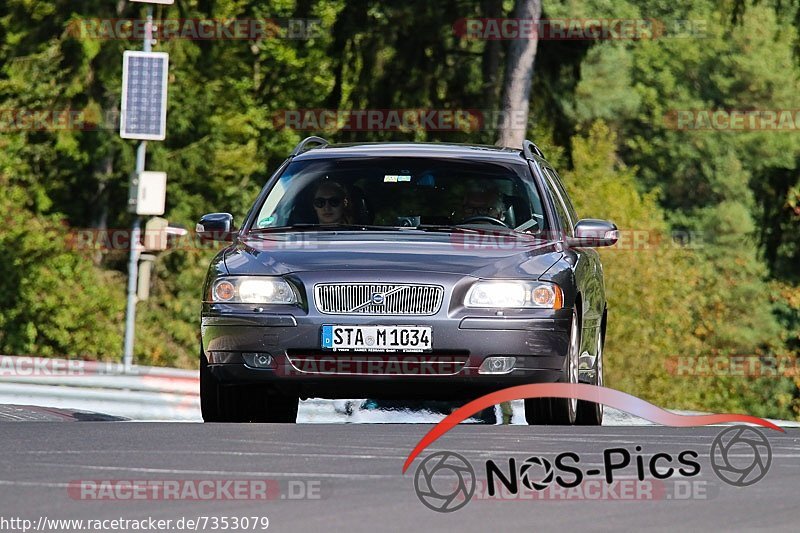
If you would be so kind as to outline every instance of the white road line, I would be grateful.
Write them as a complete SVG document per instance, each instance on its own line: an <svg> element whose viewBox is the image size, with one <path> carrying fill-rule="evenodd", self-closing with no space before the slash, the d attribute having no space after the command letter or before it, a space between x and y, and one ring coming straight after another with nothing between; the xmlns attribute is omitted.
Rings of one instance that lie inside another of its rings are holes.
<svg viewBox="0 0 800 533"><path fill-rule="evenodd" d="M99 471L139 472L144 473L168 474L209 475L257 477L287 477L353 479L398 479L398 474L356 474L313 472L269 472L247 471L205 470L171 469L136 467L91 465L81 464L47 463L37 463L36 466L44 466L60 468L76 468Z"/></svg>
<svg viewBox="0 0 800 533"><path fill-rule="evenodd" d="M200 455L241 456L245 457L254 456L301 457L337 458L350 459L403 459L408 455L376 455L319 453L255 452L226 451L222 450L218 451L207 451L192 451L190 455ZM127 454L148 454L152 453L145 450L88 450L84 451L76 450L44 450L40 451L22 451L13 453L21 455L92 455L109 454L116 456ZM186 452L169 450L159 450L157 455L173 454L175 455L186 456Z"/></svg>
<svg viewBox="0 0 800 533"><path fill-rule="evenodd" d="M30 481L5 480L0 479L0 486L28 486L35 487L58 488L68 488L70 484L66 483L36 482Z"/></svg>

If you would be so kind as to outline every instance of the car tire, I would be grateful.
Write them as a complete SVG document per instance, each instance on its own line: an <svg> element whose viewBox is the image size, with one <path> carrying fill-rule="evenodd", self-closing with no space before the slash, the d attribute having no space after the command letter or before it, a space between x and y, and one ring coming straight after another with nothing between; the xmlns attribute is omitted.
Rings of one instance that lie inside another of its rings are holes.
<svg viewBox="0 0 800 533"><path fill-rule="evenodd" d="M589 401L580 400L578 403L578 409L576 423L579 425L594 426L598 426L602 425L604 413L604 408L603 404ZM604 386L603 369L604 334L598 329L597 350L597 355L595 363L595 376L592 382L593 385Z"/></svg>
<svg viewBox="0 0 800 533"><path fill-rule="evenodd" d="M296 423L299 400L298 396L281 394L267 390L257 385L227 385L220 388L220 421L225 422L244 423L248 422L263 423Z"/></svg>
<svg viewBox="0 0 800 533"><path fill-rule="evenodd" d="M525 400L525 414L527 423L531 425L572 425L576 422L578 407L578 400L569 398L532 398ZM577 311L573 309L569 346L567 355L564 359L563 377L558 381L562 383L578 383L579 373L578 369L581 343L581 329Z"/></svg>
<svg viewBox="0 0 800 533"><path fill-rule="evenodd" d="M299 405L299 397L270 391L257 386L251 386L242 390L246 404L240 406L240 410L247 413L247 421L262 423L295 423Z"/></svg>
<svg viewBox="0 0 800 533"><path fill-rule="evenodd" d="M278 423L295 423L300 399L297 395L280 394L255 385L223 385L211 374L206 356L201 349L200 378L200 389L201 411L204 422L255 422Z"/></svg>
<svg viewBox="0 0 800 533"><path fill-rule="evenodd" d="M221 422L223 419L220 407L220 385L217 379L210 373L208 361L201 347L200 354L200 392L201 414L204 422Z"/></svg>

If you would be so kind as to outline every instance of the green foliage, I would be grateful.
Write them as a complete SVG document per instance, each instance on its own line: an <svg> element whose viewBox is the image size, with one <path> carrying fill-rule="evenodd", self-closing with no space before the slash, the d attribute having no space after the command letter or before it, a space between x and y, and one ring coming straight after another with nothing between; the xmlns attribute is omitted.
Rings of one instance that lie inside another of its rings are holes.
<svg viewBox="0 0 800 533"><path fill-rule="evenodd" d="M5 223L0 235L0 252L4 258L0 263L0 292L3 296L0 306L0 353L115 360L118 353L123 313L122 277L117 273L96 268L89 257L71 250L63 220L53 216L36 215L19 206L29 203L25 189L10 184L0 166L0 185L4 193L0 197L0 210L5 214Z"/></svg>

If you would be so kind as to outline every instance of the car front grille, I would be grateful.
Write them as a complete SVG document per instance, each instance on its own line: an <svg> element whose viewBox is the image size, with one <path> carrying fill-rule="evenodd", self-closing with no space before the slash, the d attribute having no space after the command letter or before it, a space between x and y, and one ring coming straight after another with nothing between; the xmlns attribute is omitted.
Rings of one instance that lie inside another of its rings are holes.
<svg viewBox="0 0 800 533"><path fill-rule="evenodd" d="M335 283L315 285L315 304L320 313L333 314L379 315L433 315L438 311L442 303L444 290L442 286L430 285L404 284Z"/></svg>

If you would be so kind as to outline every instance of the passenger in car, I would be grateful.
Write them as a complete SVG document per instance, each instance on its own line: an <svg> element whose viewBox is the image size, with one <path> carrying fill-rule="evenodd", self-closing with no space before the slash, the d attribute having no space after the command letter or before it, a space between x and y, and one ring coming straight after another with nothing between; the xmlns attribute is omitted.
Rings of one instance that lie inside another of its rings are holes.
<svg viewBox="0 0 800 533"><path fill-rule="evenodd" d="M326 225L331 224L350 224L354 221L351 211L351 202L348 193L344 186L337 182L325 179L320 182L315 191L313 198L313 206L320 224Z"/></svg>

